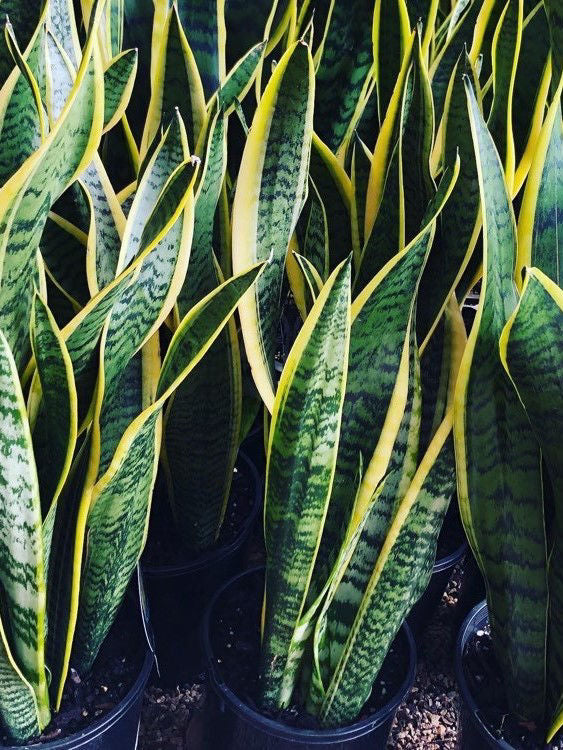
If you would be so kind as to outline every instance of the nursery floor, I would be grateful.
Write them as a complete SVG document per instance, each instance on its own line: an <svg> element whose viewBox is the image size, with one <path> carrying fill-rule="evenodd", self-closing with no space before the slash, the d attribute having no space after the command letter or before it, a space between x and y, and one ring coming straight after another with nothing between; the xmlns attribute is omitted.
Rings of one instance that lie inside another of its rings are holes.
<svg viewBox="0 0 563 750"><path fill-rule="evenodd" d="M458 569L454 573L440 606L423 637L423 644L419 658L417 679L410 694L398 710L387 750L455 750L457 746L458 700L453 674L452 657L456 626L456 613L457 593L463 572ZM180 686L174 690L163 690L154 686L148 689L145 696L139 746L139 750L188 750L187 726L193 714L201 709L205 700L205 686L200 682Z"/></svg>

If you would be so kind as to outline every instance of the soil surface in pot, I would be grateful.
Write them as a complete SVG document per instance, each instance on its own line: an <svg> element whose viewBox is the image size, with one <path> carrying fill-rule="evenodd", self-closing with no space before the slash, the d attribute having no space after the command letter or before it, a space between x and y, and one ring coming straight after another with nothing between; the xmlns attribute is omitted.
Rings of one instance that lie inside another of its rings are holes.
<svg viewBox="0 0 563 750"><path fill-rule="evenodd" d="M255 490L250 473L245 463L239 461L234 470L230 494L224 520L218 540L215 544L203 551L194 552L185 546L175 526L162 472L159 472L153 500L147 543L142 560L149 566L160 567L185 565L218 548L229 545L235 541L240 534L246 521L252 512L255 501Z"/></svg>
<svg viewBox="0 0 563 750"><path fill-rule="evenodd" d="M456 494L451 500L438 539L437 546L436 561L440 560L456 551L463 543L465 539L465 535L459 514L458 502Z"/></svg>
<svg viewBox="0 0 563 750"><path fill-rule="evenodd" d="M489 627L477 630L467 642L464 657L464 671L471 693L476 701L481 713L481 718L493 736L506 742L516 750L542 750L546 747L544 743L544 732L541 728L526 724L522 720L510 713L505 695L503 683L500 676L500 669L494 653ZM563 737L547 747L557 750L563 750Z"/></svg>
<svg viewBox="0 0 563 750"><path fill-rule="evenodd" d="M101 649L90 673L83 676L71 668L66 682L60 712L52 714L52 720L41 735L29 742L39 743L60 740L86 729L107 714L123 700L137 679L146 653L146 642L131 607L122 607ZM11 745L10 739L0 730L0 745Z"/></svg>
<svg viewBox="0 0 563 750"><path fill-rule="evenodd" d="M260 614L262 599L261 577L257 575L245 579L236 586L232 587L222 595L215 609L211 632L211 640L217 663L226 683L247 705L266 716L290 726L309 729L322 729L317 719L298 705L273 713L261 712L257 705L259 690L258 666L260 657ZM374 714L394 696L404 680L408 666L408 654L405 648L395 646L388 654L368 700L356 721Z"/></svg>

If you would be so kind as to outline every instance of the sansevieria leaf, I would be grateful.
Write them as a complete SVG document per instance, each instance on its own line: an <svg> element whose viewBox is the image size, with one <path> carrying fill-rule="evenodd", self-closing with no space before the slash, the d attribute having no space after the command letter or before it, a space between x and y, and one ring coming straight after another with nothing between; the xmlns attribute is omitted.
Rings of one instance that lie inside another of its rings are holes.
<svg viewBox="0 0 563 750"><path fill-rule="evenodd" d="M233 269L237 273L252 263L270 258L267 268L240 306L242 330L246 351L256 386L268 409L272 410L274 401L273 372L276 337L280 311L280 296L287 249L298 219L306 183L312 132L314 82L312 57L307 45L300 41L293 44L279 61L259 103L247 140L238 177L233 209L232 229L233 245Z"/></svg>
<svg viewBox="0 0 563 750"><path fill-rule="evenodd" d="M370 693L375 677L402 622L412 605L426 588L435 558L438 535L455 486L455 466L452 435L453 403L454 388L465 341L465 329L455 300L450 309L448 324L451 341L448 384L448 407L445 415L426 451L422 456L403 494L396 497L396 508L388 528L382 538L380 549L373 549L374 556L370 557L362 543L381 499L376 500L359 541L330 603L325 609L326 626L320 618L317 627L326 627L331 669L320 711L321 720L331 727L355 718ZM394 478L391 474L385 486ZM351 623L346 621L352 615Z"/></svg>
<svg viewBox="0 0 563 750"><path fill-rule="evenodd" d="M546 614L547 606L546 545L543 514L540 455L524 410L501 363L498 344L501 333L517 302L514 272L516 257L516 227L502 165L480 111L470 83L466 81L468 105L476 155L483 216L483 277L478 310L461 366L456 390L454 431L458 491L462 520L478 563L486 579L490 625L511 709L520 716L540 721L544 713Z"/></svg>
<svg viewBox="0 0 563 750"><path fill-rule="evenodd" d="M267 552L262 657L262 705L282 708L290 703L299 664L290 658L295 641L299 641L298 624L304 609L329 502L336 461L346 380L350 331L350 272L351 260L347 260L335 270L321 291L287 359L277 392L270 429L265 502L265 535ZM297 555L287 556L287 549L295 550Z"/></svg>
<svg viewBox="0 0 563 750"><path fill-rule="evenodd" d="M3 489L0 495L0 579L2 591L2 641L0 662L13 691L12 700L22 707L22 724L30 722L30 708L24 678L34 690L37 707L37 723L42 729L49 721L49 705L45 667L45 577L39 487L30 430L16 366L6 338L0 330L0 380L1 422L0 481ZM4 710L15 711L8 692L8 701ZM6 629L10 636L10 647L6 638Z"/></svg>
<svg viewBox="0 0 563 750"><path fill-rule="evenodd" d="M166 466L170 500L177 527L185 544L191 549L205 549L215 542L220 530L230 490L238 445L242 399L239 349L235 323L230 321L209 350L196 370L179 386L170 402L165 419ZM212 121L203 171L196 198L193 239L187 275L177 299L177 307L180 319L200 300L215 289L222 281L213 250L213 234L214 220L226 166L225 118L220 111Z"/></svg>
<svg viewBox="0 0 563 750"><path fill-rule="evenodd" d="M560 437L563 426L563 365L561 355L563 339L563 290L539 269L527 269L519 304L503 330L500 341L500 354L502 362L514 385L528 417L534 434L540 446L553 492L555 514L550 541L548 574L549 578L549 624L547 648L547 716L551 717L563 693L563 578L562 573L563 553L563 453Z"/></svg>
<svg viewBox="0 0 563 750"><path fill-rule="evenodd" d="M377 488L385 476L407 403L411 368L412 327L418 284L435 230L435 222L455 183L459 169L458 165L444 177L436 197L428 208L423 227L417 236L402 252L395 254L353 302L349 368L342 420L342 432L339 447L337 467L319 561L319 577L324 578L324 568L332 563L341 543L345 524L355 502L358 519L363 516ZM354 499L354 482L360 453L363 457L365 469L358 497Z"/></svg>
<svg viewBox="0 0 563 750"><path fill-rule="evenodd" d="M43 522L43 537L45 549L45 565L48 566L52 530L56 508L56 502L69 473L77 438L78 407L72 363L61 333L49 309L37 293L33 303L30 331L32 348L37 368L38 392L33 387L30 394L32 399L43 398L33 428L33 448L38 474ZM33 415L36 407L31 404L29 410Z"/></svg>
<svg viewBox="0 0 563 750"><path fill-rule="evenodd" d="M559 285L563 284L563 129L561 110L561 94L563 87L563 76L554 99L549 109L541 131L525 188L518 223L518 255L515 278L518 286L522 285L522 271L525 266L536 266Z"/></svg>

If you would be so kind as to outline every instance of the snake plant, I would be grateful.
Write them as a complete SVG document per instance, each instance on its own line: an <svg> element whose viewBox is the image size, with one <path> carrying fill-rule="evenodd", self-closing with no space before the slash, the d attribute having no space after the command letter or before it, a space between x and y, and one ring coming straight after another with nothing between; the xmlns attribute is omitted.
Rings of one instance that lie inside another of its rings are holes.
<svg viewBox="0 0 563 750"><path fill-rule="evenodd" d="M478 107L472 87L466 83L471 126L477 160L483 219L483 272L479 307L461 368L456 393L455 430L459 498L463 521L471 545L485 579L492 638L511 711L523 719L540 726L551 724L550 739L561 726L561 700L563 689L559 558L562 539L560 469L556 433L563 412L561 343L563 332L563 300L559 270L561 251L558 231L561 196L560 160L562 144L561 81L542 126L522 200L517 228L510 198L510 182Z"/></svg>
<svg viewBox="0 0 563 750"><path fill-rule="evenodd" d="M546 303L545 321L557 319L557 294L541 273L559 284L559 213L561 133L561 16L557 3L489 0L424 4L403 0L309 2L275 3L264 27L272 34L256 84L256 104L248 97L242 110L251 123L237 165L232 214L232 263L235 270L272 258L267 270L243 301L240 313L243 340L254 383L270 415L265 518L267 562L262 631L261 705L270 711L300 701L328 727L351 720L359 713L400 623L426 584L443 515L455 485L454 435L459 499L469 540L488 579L489 610L513 710L531 720L546 720L560 704L556 519L544 537L539 456L546 449L522 373L505 374L525 362L526 354L501 355L501 334L517 305L520 322L539 297ZM276 337L287 286L304 322L277 386L275 375ZM465 355L458 306L480 281L480 310ZM552 376L561 365L550 346L544 365ZM529 571L517 562L534 559ZM517 229L512 203L520 209Z"/></svg>
<svg viewBox="0 0 563 750"><path fill-rule="evenodd" d="M60 706L70 665L83 673L89 671L111 626L144 546L158 461L164 408L218 340L242 297L258 277L262 267L259 263L185 301L161 366L157 333L174 309L186 275L195 220L199 160L190 156L187 133L194 122L175 109L165 114L142 161L126 211L121 206L101 157L101 138L118 125L128 130L126 111L137 66L135 50L122 51L123 4L83 3L83 23L88 32L82 46L72 3L52 0L26 4L26 13L14 2L14 26L7 24L2 44L3 84L0 93L1 226L2 260L0 267L0 431L2 443L0 465L0 720L10 738L19 743L40 734Z"/></svg>

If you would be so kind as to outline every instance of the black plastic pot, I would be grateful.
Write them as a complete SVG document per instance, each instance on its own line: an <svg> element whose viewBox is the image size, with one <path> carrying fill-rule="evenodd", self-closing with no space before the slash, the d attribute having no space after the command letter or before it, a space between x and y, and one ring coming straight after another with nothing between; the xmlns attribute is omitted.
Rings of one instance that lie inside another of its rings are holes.
<svg viewBox="0 0 563 750"><path fill-rule="evenodd" d="M248 543L262 503L261 482L253 462L243 453L239 452L239 460L249 474L254 495L252 510L238 536L232 543L215 549L183 565L155 567L142 563L142 569L151 625L153 630L160 683L165 686L174 686L190 679L199 673L202 667L202 658L199 634L203 613L210 599L220 586L243 567Z"/></svg>
<svg viewBox="0 0 563 750"><path fill-rule="evenodd" d="M488 624L488 615L486 602L482 602L474 607L465 620L460 630L456 644L455 663L455 673L460 695L461 721L461 749L466 750L486 750L490 748L497 750L513 750L512 746L503 740L497 739L490 733L481 717L481 712L472 694L465 676L463 665L463 659L467 644L476 631L483 629Z"/></svg>
<svg viewBox="0 0 563 750"><path fill-rule="evenodd" d="M144 660L138 677L134 684L123 700L101 719L82 731L59 740L55 740L39 744L11 746L7 748L0 745L1 750L133 750L137 743L144 690L154 663L154 655L148 650Z"/></svg>
<svg viewBox="0 0 563 750"><path fill-rule="evenodd" d="M203 647L210 688L202 728L195 732L196 746L203 750L207 748L224 748L230 750L303 750L329 748L333 750L384 750L397 708L411 689L416 671L416 649L413 637L407 624L403 625L398 635L408 653L408 667L400 687L383 708L373 715L340 729L318 730L295 728L265 717L246 704L229 688L217 664L210 637L210 626L214 617L217 604L224 593L244 577L263 574L263 568L256 568L236 576L219 590L209 605L204 618L202 630Z"/></svg>

